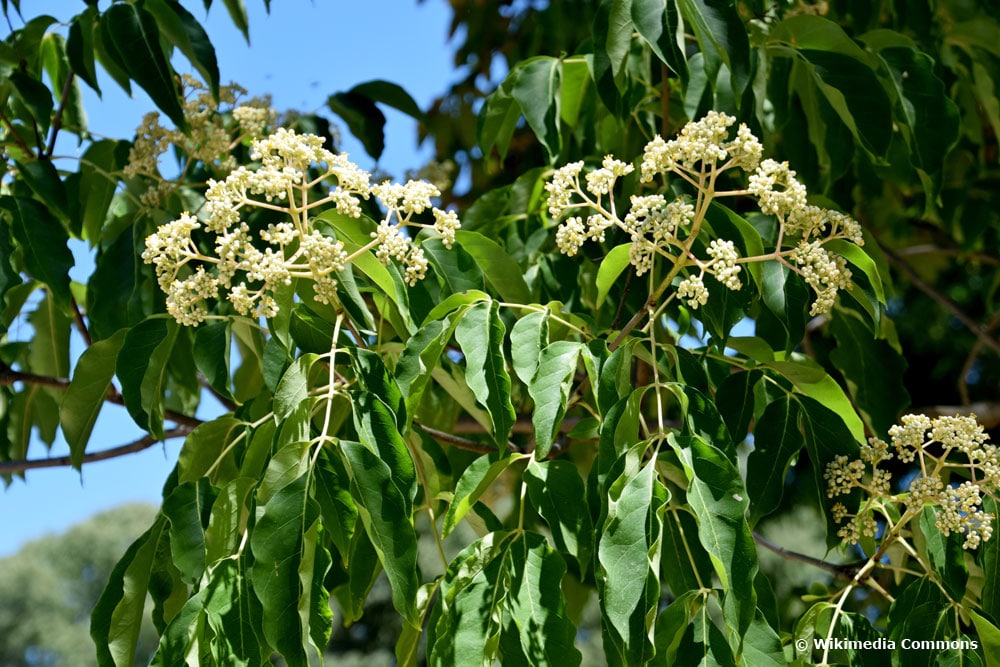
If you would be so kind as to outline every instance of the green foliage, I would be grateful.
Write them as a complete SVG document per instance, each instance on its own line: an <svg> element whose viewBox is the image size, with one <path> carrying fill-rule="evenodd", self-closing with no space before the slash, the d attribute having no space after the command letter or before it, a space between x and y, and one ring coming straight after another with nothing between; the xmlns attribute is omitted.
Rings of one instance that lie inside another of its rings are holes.
<svg viewBox="0 0 1000 667"><path fill-rule="evenodd" d="M289 664L321 664L327 647L346 641L334 621L390 628L399 665L581 664L600 652L606 664L881 664L869 653L830 640L927 639L954 645L892 654L920 664L991 664L1000 638L1000 558L992 531L1000 456L974 421L947 417L980 403L986 427L996 428L998 239L997 149L1000 19L995 10L956 2L822 3L662 0L527 3L454 1L457 62L470 65L469 77L426 112L398 84L376 79L330 95L327 105L377 160L384 148L384 106L418 119L440 155L467 168L467 193L423 182L379 184L334 152L329 120L307 114L279 131L274 114L254 103L232 109L209 36L189 9L174 0L89 4L62 29L52 17L27 18L0 46L0 472L21 473L32 436L51 444L61 428L77 469L103 454L89 440L104 402L120 403L149 437L122 451L176 436L185 439L153 524L129 547L109 543L121 560L101 570L105 592L84 594L98 665L130 665L152 652L141 623L150 608L159 639L152 664L266 664L278 653ZM100 70L125 89L142 88L177 130L146 123L131 141L90 137L79 96L80 81L96 90ZM827 552L801 584L785 583L759 547L790 555L759 535L803 515ZM61 614L59 569L21 559L10 570L32 585L11 599ZM20 664L45 625L0 614L12 639L5 663ZM83 147L78 165L51 158L59 134L74 134ZM95 256L85 284L71 281L72 248ZM204 422L194 416L204 391L222 400L225 413ZM244 3L222 2L238 30L249 35ZM182 168L165 179L156 161L170 145ZM204 82L176 77L174 50L187 59ZM480 89L504 56L505 78ZM928 416L899 419L912 402Z"/></svg>

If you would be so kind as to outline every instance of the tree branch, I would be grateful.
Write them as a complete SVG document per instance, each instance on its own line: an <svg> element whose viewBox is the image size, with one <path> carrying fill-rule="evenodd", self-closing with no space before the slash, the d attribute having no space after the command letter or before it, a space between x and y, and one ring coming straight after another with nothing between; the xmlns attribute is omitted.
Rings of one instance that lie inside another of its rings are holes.
<svg viewBox="0 0 1000 667"><path fill-rule="evenodd" d="M488 443L484 443L468 439L435 429L414 421L413 424L419 427L434 439L463 450L483 454L488 454L497 451L496 446ZM512 452L518 452L519 448L514 443L508 442L507 449Z"/></svg>
<svg viewBox="0 0 1000 667"><path fill-rule="evenodd" d="M33 469L72 466L71 456L61 456L42 459L29 459L0 462L0 475L7 475ZM147 449L160 441L151 435L147 435L131 443L105 450L98 451L83 455L82 463L88 463L115 458ZM193 429L187 426L179 426L164 433L163 441L188 435Z"/></svg>
<svg viewBox="0 0 1000 667"><path fill-rule="evenodd" d="M52 122L50 136L47 148L39 157L48 159L53 154L57 137L62 125L62 119L66 105L68 104L68 98L72 91L72 85L75 74L71 68L68 72L61 95L60 101Z"/></svg>
<svg viewBox="0 0 1000 667"><path fill-rule="evenodd" d="M988 334L987 327L978 323L963 311L955 302L923 280L917 272L900 256L879 241L879 245L890 263L906 275L915 286L936 301L964 325L981 343L1000 355L1000 341Z"/></svg>
<svg viewBox="0 0 1000 667"><path fill-rule="evenodd" d="M864 563L854 563L839 565L786 549L770 541L755 530L752 534L755 542L783 558L808 564L833 574L835 578L851 580Z"/></svg>
<svg viewBox="0 0 1000 667"><path fill-rule="evenodd" d="M49 387L62 391L66 390L70 383L69 379L44 376L12 369L0 361L0 386L8 386L18 382ZM200 419L167 409L164 413L164 418L187 427L194 428L204 422ZM121 394L112 385L108 391L105 400L118 405L125 406L125 401Z"/></svg>

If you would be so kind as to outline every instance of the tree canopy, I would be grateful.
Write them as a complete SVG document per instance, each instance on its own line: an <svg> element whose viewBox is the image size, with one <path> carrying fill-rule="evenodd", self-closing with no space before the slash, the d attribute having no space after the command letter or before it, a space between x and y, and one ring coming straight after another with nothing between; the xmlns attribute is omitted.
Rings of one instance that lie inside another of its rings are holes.
<svg viewBox="0 0 1000 667"><path fill-rule="evenodd" d="M92 611L91 633L100 665L133 664L147 603L159 638L152 664L321 664L337 621L364 624L367 597L382 574L401 629L392 640L398 665L577 664L592 656L584 610L595 609L600 659L610 665L995 664L1000 651L1000 547L992 535L1000 483L1000 452L990 439L1000 426L999 179L1000 8L955 0L627 0L523 2L451 0L457 78L430 109L420 109L401 82L370 80L328 97L328 113L283 113L223 80L210 38L192 11L176 0L93 2L73 17L25 16L18 2L3 0L12 31L0 48L0 472L9 477L60 462L77 467L173 439L184 440L152 525L122 553ZM337 124L380 156L386 107L411 115L436 150L436 161L404 183L373 177L337 151ZM142 88L156 105L132 137L98 138L88 134L79 88L98 88L98 69L126 90ZM147 437L103 451L89 442L95 420L106 403L122 404ZM51 443L59 429L71 448L67 461L26 459L31 437ZM57 137L74 134L85 149L73 167L52 160ZM95 262L85 282L70 280L71 244L83 243ZM193 416L207 393L226 408L211 421ZM243 1L221 2L245 35ZM30 323L30 338L12 336L13 321ZM177 75L181 57L195 74Z"/></svg>

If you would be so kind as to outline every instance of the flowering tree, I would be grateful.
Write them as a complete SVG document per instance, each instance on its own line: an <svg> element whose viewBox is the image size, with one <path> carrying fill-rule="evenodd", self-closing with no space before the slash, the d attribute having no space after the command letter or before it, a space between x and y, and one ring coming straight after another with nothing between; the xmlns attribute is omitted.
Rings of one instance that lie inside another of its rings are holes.
<svg viewBox="0 0 1000 667"><path fill-rule="evenodd" d="M221 86L209 37L186 9L170 0L88 6L61 37L49 16L28 20L0 49L5 94L0 122L7 169L0 204L0 326L26 316L31 340L2 339L1 471L8 475L60 461L24 459L32 429L47 443L62 429L74 467L174 438L184 439L155 522L122 556L93 612L91 630L100 664L131 664L147 598L160 639L153 664L263 664L279 653L288 664L319 664L331 637L333 608L346 623L362 622L368 593L383 572L401 623L394 651L400 664L581 664L578 608L596 599L604 660L609 664L881 664L886 655L923 664L993 664L1000 649L997 542L991 539L1000 482L1000 453L970 409L907 412L905 290L892 291L899 271L975 336L956 384L964 404L988 398L995 366L976 363L995 342L996 317L971 315L902 259L890 203L918 198L920 219L956 244L954 255L995 268L996 213L973 236L964 215L994 164L1000 114L992 83L1000 24L988 11L939 5L933 19L789 3L626 0L572 4L593 22L557 33L560 54L517 53L504 80L476 103L476 145L453 146L475 93L458 85L460 101L423 113L399 86L378 80L330 97L330 107L376 156L383 142L378 124L358 121L382 103L419 117L446 159L470 170L472 190L459 196L441 180L379 181L338 153L321 117L280 115L234 86ZM95 88L98 65L122 85L145 88L167 120L149 114L132 141L91 140L76 103L80 81ZM814 517L827 550L819 559L776 544L761 533L771 520L795 510ZM114 450L93 450L88 442L95 418L106 403L122 404L148 437ZM815 583L801 603L759 565L765 551L811 566ZM563 2L515 10L499 1L485 8L536 26L569 10ZM88 144L75 169L52 162L58 133L73 132ZM96 266L85 286L69 281L72 241L89 243ZM227 412L204 423L191 415L205 391L216 395ZM204 80L174 75L171 50L181 51ZM71 335L86 343L78 360L68 358ZM238 24L245 24L240 2L225 2ZM180 162L170 177L164 163L171 151Z"/></svg>

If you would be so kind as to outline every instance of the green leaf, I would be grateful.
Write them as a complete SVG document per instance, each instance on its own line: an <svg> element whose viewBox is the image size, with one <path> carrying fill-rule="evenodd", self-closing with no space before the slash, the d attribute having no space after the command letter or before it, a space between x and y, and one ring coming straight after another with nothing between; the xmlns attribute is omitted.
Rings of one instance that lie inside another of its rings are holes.
<svg viewBox="0 0 1000 667"><path fill-rule="evenodd" d="M547 308L541 311L534 311L520 318L511 328L511 362L515 373L522 382L529 384L534 376L541 356L541 352L548 344L548 325L550 312Z"/></svg>
<svg viewBox="0 0 1000 667"><path fill-rule="evenodd" d="M503 344L505 331L504 326L498 315L498 303L476 303L467 310L455 329L455 337L466 359L467 369L466 379L477 400L489 413L492 429L491 434L498 445L503 449L516 416L510 397L511 381L504 364Z"/></svg>
<svg viewBox="0 0 1000 667"><path fill-rule="evenodd" d="M959 115L958 108L947 92L944 83L934 74L934 62L930 56L908 47L890 47L878 50L878 55L890 70L898 99L898 104L908 128L907 138L911 153L911 162L930 174L942 170L945 156L959 137Z"/></svg>
<svg viewBox="0 0 1000 667"><path fill-rule="evenodd" d="M667 499L665 490L658 479L654 462L642 463L643 454L649 443L641 442L629 448L614 466L619 472L608 485L602 513L605 518L598 539L595 571L603 616L604 649L610 664L631 665L643 664L654 653L649 634L654 611L660 597L659 578L659 543L662 523L662 509Z"/></svg>
<svg viewBox="0 0 1000 667"><path fill-rule="evenodd" d="M233 23L243 35L248 45L250 44L248 18L247 11L243 0L222 0L228 12ZM265 4L269 7L269 0L265 0Z"/></svg>
<svg viewBox="0 0 1000 667"><path fill-rule="evenodd" d="M826 489L826 482L823 478L826 465L840 455L853 459L857 458L859 449L858 442L841 415L833 411L824 404L806 396L793 395L801 410L801 425L813 471L813 479L820 504L824 509L827 527L827 545L831 548L840 544L840 539L837 535L837 525L833 522L831 508L835 500L827 498Z"/></svg>
<svg viewBox="0 0 1000 667"><path fill-rule="evenodd" d="M508 456L495 461L487 456L479 456L464 471L456 484L454 494L443 522L442 529L442 537L448 536L473 506L489 488L499 475L503 473L511 463L521 458L517 456Z"/></svg>
<svg viewBox="0 0 1000 667"><path fill-rule="evenodd" d="M101 36L105 49L117 65L148 94L155 104L184 132L188 129L175 79L176 75L161 47L159 30L155 18L140 5L125 3L114 3L101 16Z"/></svg>
<svg viewBox="0 0 1000 667"><path fill-rule="evenodd" d="M486 280L503 300L514 303L527 303L531 301L531 292L525 281L520 267L501 246L491 239L477 232L459 229L456 233L457 244L472 257L480 268Z"/></svg>
<svg viewBox="0 0 1000 667"><path fill-rule="evenodd" d="M21 249L26 271L34 278L47 285L59 305L68 310L71 300L69 270L75 263L68 246L69 236L62 224L38 202L23 197L1 196L0 206L11 215L13 236Z"/></svg>
<svg viewBox="0 0 1000 667"><path fill-rule="evenodd" d="M540 461L547 457L553 445L566 410L572 384L576 370L582 344L574 341L555 341L544 348L541 352L535 373L528 385L528 391L535 404L532 416L533 429L535 437L535 458Z"/></svg>
<svg viewBox="0 0 1000 667"><path fill-rule="evenodd" d="M872 431L882 437L886 437L890 427L897 423L898 417L909 404L909 394L902 380L907 365L905 359L886 341L874 339L864 322L852 312L837 309L837 316L832 318L831 331L837 342L837 347L830 354L830 359L846 380L851 395Z"/></svg>
<svg viewBox="0 0 1000 667"><path fill-rule="evenodd" d="M54 107L52 95L47 86L34 77L20 70L15 70L9 74L8 80L12 87L15 95L27 109L39 127L39 132L43 135L48 131Z"/></svg>
<svg viewBox="0 0 1000 667"><path fill-rule="evenodd" d="M623 114L620 93L626 86L626 68L634 27L632 22L631 9L633 0L603 0L598 7L594 22L593 35L594 42L593 77L600 97L609 110L619 116Z"/></svg>
<svg viewBox="0 0 1000 667"><path fill-rule="evenodd" d="M350 131L362 144L369 155L376 160L380 158L384 148L384 128L386 121L385 116L368 96L351 91L334 93L327 99L327 106L344 121Z"/></svg>
<svg viewBox="0 0 1000 667"><path fill-rule="evenodd" d="M631 17L637 32L649 46L657 57L684 81L687 77L687 65L684 53L684 43L678 4L667 0L632 0Z"/></svg>
<svg viewBox="0 0 1000 667"><path fill-rule="evenodd" d="M797 15L784 19L772 32L768 47L774 54L795 56L806 69L812 86L823 96L861 145L877 157L884 157L890 145L892 129L891 102L874 70L871 57L848 37L842 28L832 21L818 16Z"/></svg>
<svg viewBox="0 0 1000 667"><path fill-rule="evenodd" d="M112 572L107 585L92 611L90 633L96 646L98 663L101 667L117 667L134 664L136 646L144 612L147 594L154 564L154 558L161 541L166 539L166 520L161 514L150 529L131 545Z"/></svg>
<svg viewBox="0 0 1000 667"><path fill-rule="evenodd" d="M98 85L95 64L95 57L94 28L97 21L98 11L95 6L90 6L74 18L70 25L66 47L66 51L70 66L76 75L83 79L100 96L101 91Z"/></svg>
<svg viewBox="0 0 1000 667"><path fill-rule="evenodd" d="M228 414L202 424L195 428L187 437L178 456L178 483L194 482L208 475L219 467L224 454L243 423L232 415Z"/></svg>
<svg viewBox="0 0 1000 667"><path fill-rule="evenodd" d="M372 80L354 86L350 92L368 97L372 101L384 104L408 115L418 121L424 121L424 115L415 101L402 87L397 84L382 80Z"/></svg>
<svg viewBox="0 0 1000 667"><path fill-rule="evenodd" d="M927 555L931 567L952 599L960 600L964 597L969 576L969 572L964 560L965 552L962 545L964 540L961 532L952 532L947 536L943 535L936 525L937 511L935 507L925 506L919 520L920 529L926 544Z"/></svg>
<svg viewBox="0 0 1000 667"><path fill-rule="evenodd" d="M791 460L805 445L798 423L799 417L798 404L788 396L783 396L768 404L763 413L757 421L754 431L754 449L748 457L746 477L753 482L748 487L750 506L749 522L752 527L763 517L768 515L779 507L784 490L786 476Z"/></svg>
<svg viewBox="0 0 1000 667"><path fill-rule="evenodd" d="M228 399L233 400L233 396L230 388L230 357L232 337L232 323L225 321L213 321L202 325L196 330L193 352L193 356L196 367L216 392Z"/></svg>
<svg viewBox="0 0 1000 667"><path fill-rule="evenodd" d="M206 512L206 504L211 504L210 488L203 478L198 482L187 482L179 484L164 498L162 511L169 521L170 546L174 564L180 572L183 580L190 585L196 585L203 575L206 565L206 548L204 528L202 522Z"/></svg>
<svg viewBox="0 0 1000 667"><path fill-rule="evenodd" d="M428 664L437 667L449 665L488 665L499 659L502 664L562 665L580 665L581 656L572 644L577 630L567 618L564 598L560 589L565 570L563 560L548 548L543 538L536 533L489 533L462 551L450 564L439 589L439 602L429 623L428 648Z"/></svg>
<svg viewBox="0 0 1000 667"><path fill-rule="evenodd" d="M126 332L123 329L110 338L95 342L84 351L76 365L72 379L60 404L60 424L70 450L71 463L76 469L80 469L86 447L99 413L106 400L114 373L119 352L123 345Z"/></svg>
<svg viewBox="0 0 1000 667"><path fill-rule="evenodd" d="M148 418L147 426L150 433L159 438L163 438L163 425L166 393L169 380L168 367L180 326L173 319L165 320L166 334L161 343L151 350L139 387L140 409ZM132 353L130 341L138 326L126 336L123 350ZM119 371L119 377L122 381L124 390L124 379Z"/></svg>
<svg viewBox="0 0 1000 667"><path fill-rule="evenodd" d="M294 411L308 396L309 385L308 380L309 372L318 359L317 354L307 353L296 359L287 369L282 376L275 393L274 404L274 415L276 420L280 422Z"/></svg>
<svg viewBox="0 0 1000 667"><path fill-rule="evenodd" d="M162 343L171 346L176 332L176 326L172 326L162 317L152 317L145 320L127 332L117 360L116 373L121 383L121 391L125 406L135 422L143 429L150 430L150 420L149 415L143 404L141 389L144 378L149 369L154 354ZM166 360L161 353L158 357L161 371Z"/></svg>
<svg viewBox="0 0 1000 667"><path fill-rule="evenodd" d="M982 568L984 577L981 595L981 609L992 618L1000 618L1000 540L990 539L981 544L976 555L978 565ZM997 517L999 508L997 503L991 496L987 495L983 499L981 510Z"/></svg>
<svg viewBox="0 0 1000 667"><path fill-rule="evenodd" d="M505 159L512 136L522 112L520 106L513 96L512 91L516 78L519 72L516 70L511 72L500 86L487 97L478 115L476 133L477 143L485 156L490 156L495 146L500 156L501 160Z"/></svg>
<svg viewBox="0 0 1000 667"><path fill-rule="evenodd" d="M144 6L154 18L157 26L169 42L178 48L197 70L208 84L213 97L219 99L219 69L215 51L207 34L197 19L175 0L146 0Z"/></svg>
<svg viewBox="0 0 1000 667"><path fill-rule="evenodd" d="M531 461L525 470L523 478L532 503L549 526L557 549L562 553L570 555L576 560L581 572L586 572L593 548L594 530L586 501L586 493L584 484L576 465L567 460L539 461Z"/></svg>
<svg viewBox="0 0 1000 667"><path fill-rule="evenodd" d="M632 243L626 243L617 246L610 250L600 263L595 281L597 288L596 307L602 306L607 297L609 291L623 271L629 266L629 250Z"/></svg>
<svg viewBox="0 0 1000 667"><path fill-rule="evenodd" d="M112 174L124 164L123 158L127 158L127 143L110 140L101 140L91 144L84 153L81 159L80 172L79 204L82 232L92 248L97 246L114 197L117 181Z"/></svg>
<svg viewBox="0 0 1000 667"><path fill-rule="evenodd" d="M844 391L836 381L811 359L800 355L795 355L793 361L785 362L772 362L764 365L777 371L794 385L797 392L816 401L837 415L840 421L846 426L855 442L865 442L864 425Z"/></svg>
<svg viewBox="0 0 1000 667"><path fill-rule="evenodd" d="M713 54L713 58L706 55L707 62L712 62L715 53L729 69L732 88L738 101L752 78L751 54L747 28L740 17L737 7L733 3L708 0L679 0L678 4L684 18L691 26L703 54ZM713 65L709 72L709 79L714 82L719 70L718 66Z"/></svg>
<svg viewBox="0 0 1000 667"><path fill-rule="evenodd" d="M989 620L972 610L968 610L979 635L980 644L986 657L986 663L987 667L1000 667L1000 630L992 623Z"/></svg>
<svg viewBox="0 0 1000 667"><path fill-rule="evenodd" d="M10 289L22 283L19 272L15 270L10 261L14 251L14 246L10 234L10 228L5 224L0 224L0 313L4 310L6 303L6 295ZM0 322L0 333L5 332L5 327Z"/></svg>
<svg viewBox="0 0 1000 667"><path fill-rule="evenodd" d="M345 465L351 476L351 489L366 531L374 546L391 585L393 603L397 611L408 621L415 624L420 622L416 604L419 581L417 574L417 542L410 515L406 509L408 504L393 481L393 472L372 450L360 443L342 440L339 446Z"/></svg>
<svg viewBox="0 0 1000 667"><path fill-rule="evenodd" d="M723 609L727 622L741 638L745 634L754 617L756 606L756 592L752 584L757 571L756 547L745 515L748 508L748 495L738 469L719 449L697 437L678 437L671 434L669 441L680 459L689 482L687 500L699 523L699 539L711 558L712 564L725 592Z"/></svg>
<svg viewBox="0 0 1000 667"><path fill-rule="evenodd" d="M425 240L421 245L435 272L443 283L442 296L474 290L481 291L485 288L485 278L481 269L475 258L458 245L448 250L439 238L431 238Z"/></svg>
<svg viewBox="0 0 1000 667"><path fill-rule="evenodd" d="M19 174L23 180L50 212L55 213L61 221L68 222L69 218L66 188L56 168L49 159L38 159L28 162L15 162Z"/></svg>
<svg viewBox="0 0 1000 667"><path fill-rule="evenodd" d="M750 371L741 371L730 375L723 380L716 391L715 399L716 405L727 426L731 438L734 443L741 443L746 437L750 423L753 417L755 401L754 394L754 389L762 376L761 371L755 369Z"/></svg>
<svg viewBox="0 0 1000 667"><path fill-rule="evenodd" d="M321 580L330 564L329 555L318 539L318 506L309 493L309 474L300 476L276 492L265 505L251 535L250 546L254 556L254 563L251 569L252 586L263 608L263 630L268 643L275 648L292 664L321 664L321 653L327 647L316 647L310 633L315 612L310 598L314 593L313 580L317 575Z"/></svg>
<svg viewBox="0 0 1000 667"><path fill-rule="evenodd" d="M688 592L696 592L710 585L713 575L711 560L699 541L698 532L698 525L693 515L684 508L672 508L666 512L663 520L662 575L674 596L679 597Z"/></svg>
<svg viewBox="0 0 1000 667"><path fill-rule="evenodd" d="M529 126L546 149L550 162L554 161L561 150L560 121L559 105L560 101L561 63L558 59L547 56L538 56L521 62L515 67L516 75L511 93L519 105Z"/></svg>
<svg viewBox="0 0 1000 667"><path fill-rule="evenodd" d="M403 513L408 517L412 512L412 504L417 494L417 479L416 470L411 454L398 430L396 418L389 407L374 394L366 392L356 392L351 395L355 428L360 441L379 457L388 467L392 474L392 484L397 495L404 500Z"/></svg>

